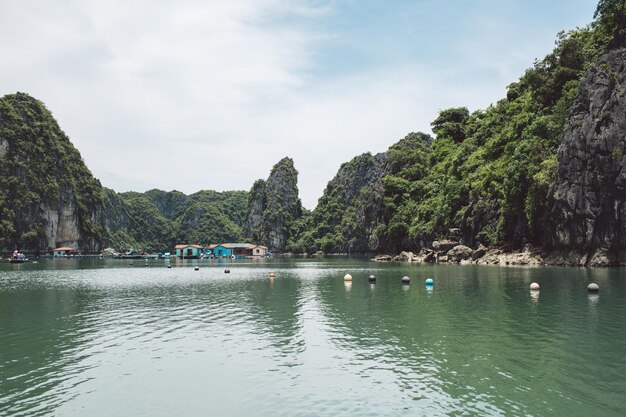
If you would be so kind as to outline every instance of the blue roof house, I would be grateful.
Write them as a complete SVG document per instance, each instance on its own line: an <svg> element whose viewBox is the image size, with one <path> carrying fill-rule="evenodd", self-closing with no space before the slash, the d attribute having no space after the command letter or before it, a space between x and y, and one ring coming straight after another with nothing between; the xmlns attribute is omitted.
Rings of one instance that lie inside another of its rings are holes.
<svg viewBox="0 0 626 417"><path fill-rule="evenodd" d="M231 257L233 254L233 248L226 244L219 244L211 247L212 252L214 257Z"/></svg>

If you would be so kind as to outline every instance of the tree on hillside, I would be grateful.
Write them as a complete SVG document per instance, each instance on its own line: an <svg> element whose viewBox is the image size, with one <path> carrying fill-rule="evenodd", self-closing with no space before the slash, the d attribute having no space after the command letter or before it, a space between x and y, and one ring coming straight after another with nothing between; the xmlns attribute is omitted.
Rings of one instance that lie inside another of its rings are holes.
<svg viewBox="0 0 626 417"><path fill-rule="evenodd" d="M626 0L600 0L594 15L596 28L600 30L604 35L608 37L608 42L609 49L618 48L624 45L626 38Z"/></svg>
<svg viewBox="0 0 626 417"><path fill-rule="evenodd" d="M454 140L455 143L462 143L466 136L465 127L469 117L469 110L465 107L460 107L458 108L452 108L441 111L436 120L431 123L433 131L438 137L448 137Z"/></svg>

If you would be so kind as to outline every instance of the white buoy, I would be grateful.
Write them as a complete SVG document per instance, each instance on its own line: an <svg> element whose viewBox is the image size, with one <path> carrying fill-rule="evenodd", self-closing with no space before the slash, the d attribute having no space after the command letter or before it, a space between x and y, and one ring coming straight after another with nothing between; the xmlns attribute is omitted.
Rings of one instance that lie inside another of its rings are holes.
<svg viewBox="0 0 626 417"><path fill-rule="evenodd" d="M199 266L195 266L194 269L196 271L198 271L200 269Z"/></svg>
<svg viewBox="0 0 626 417"><path fill-rule="evenodd" d="M168 270L169 269L173 267L171 265L167 265Z"/></svg>
<svg viewBox="0 0 626 417"><path fill-rule="evenodd" d="M598 285L599 284L594 283L590 283L587 288L588 292L593 293L598 293L600 289Z"/></svg>
<svg viewBox="0 0 626 417"><path fill-rule="evenodd" d="M538 283L534 282L533 281L530 285L530 290L537 291L541 288L540 287Z"/></svg>
<svg viewBox="0 0 626 417"><path fill-rule="evenodd" d="M274 272L270 272L269 275L270 278L274 278L275 277L275 273Z"/></svg>
<svg viewBox="0 0 626 417"><path fill-rule="evenodd" d="M350 274L346 274L344 277L344 281L352 281L352 276Z"/></svg>
<svg viewBox="0 0 626 417"><path fill-rule="evenodd" d="M410 282L410 278L408 276L404 276L403 278L402 276L402 283L405 284L409 284Z"/></svg>
<svg viewBox="0 0 626 417"><path fill-rule="evenodd" d="M230 273L230 270L229 269L225 269L224 272L225 273Z"/></svg>
<svg viewBox="0 0 626 417"><path fill-rule="evenodd" d="M370 283L375 283L376 281L376 277L374 275L370 275L368 279Z"/></svg>

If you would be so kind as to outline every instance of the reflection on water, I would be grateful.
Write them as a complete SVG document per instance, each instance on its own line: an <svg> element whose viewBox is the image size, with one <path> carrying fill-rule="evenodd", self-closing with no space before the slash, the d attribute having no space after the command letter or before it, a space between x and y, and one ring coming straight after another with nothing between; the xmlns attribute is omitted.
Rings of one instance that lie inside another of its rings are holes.
<svg viewBox="0 0 626 417"><path fill-rule="evenodd" d="M170 270L163 261L149 261L149 268L112 261L43 261L36 265L0 265L0 415L27 416L60 415L207 416L311 416L516 415L621 416L626 414L626 372L625 357L626 281L624 271L557 268L511 268L464 266L414 266L382 264L349 260L289 260L265 262L227 262L231 273L224 275L224 264L201 264L200 272L192 269L198 262L173 262ZM587 295L586 286L591 281L600 283L602 294ZM421 285L426 276L434 278L438 289ZM527 290L531 281L540 282L541 294ZM414 285L401 285L403 275L411 276ZM342 281L347 270L354 277L352 282ZM367 276L376 273L376 284L369 284Z"/></svg>
<svg viewBox="0 0 626 417"><path fill-rule="evenodd" d="M537 302L539 301L540 291L538 290L530 290L530 297L532 301Z"/></svg>

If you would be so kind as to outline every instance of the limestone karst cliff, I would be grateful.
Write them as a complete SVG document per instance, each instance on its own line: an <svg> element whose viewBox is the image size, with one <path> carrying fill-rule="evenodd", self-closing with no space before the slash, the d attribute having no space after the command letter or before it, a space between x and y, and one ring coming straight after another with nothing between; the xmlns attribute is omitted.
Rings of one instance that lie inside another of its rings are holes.
<svg viewBox="0 0 626 417"><path fill-rule="evenodd" d="M60 128L44 104L26 94L18 93L0 97L0 247L9 250L16 248L36 252L59 246L81 247L85 250L97 250L102 246L105 227L102 214L101 185L85 165L80 154Z"/></svg>
<svg viewBox="0 0 626 417"><path fill-rule="evenodd" d="M573 249L592 255L597 250L605 251L614 260L618 253L626 249L626 49L612 51L601 57L599 63L588 70L581 82L578 96L574 104L557 153L558 171L555 184L550 193L548 225L550 229L550 243L554 248Z"/></svg>
<svg viewBox="0 0 626 417"><path fill-rule="evenodd" d="M299 252L312 252L319 250L329 253L363 253L376 251L379 246L379 237L376 232L376 227L383 222L383 179L388 173L389 167L387 163L388 157L386 153L372 154L366 152L341 165L335 177L329 181L315 209L306 219L306 227L300 230L300 234L293 236L290 249Z"/></svg>
<svg viewBox="0 0 626 417"><path fill-rule="evenodd" d="M432 143L432 137L422 133L410 133L387 150L377 154L366 153L355 157L341 166L336 174L328 183L321 198L312 213L303 219L304 225L294 232L288 248L296 252L314 252L318 250L328 253L367 253L416 247L419 243L408 238L406 234L397 230L409 224L403 213L396 215L408 198L400 188L407 180L395 175L404 175L411 178L421 177L426 167L429 148Z"/></svg>
<svg viewBox="0 0 626 417"><path fill-rule="evenodd" d="M245 235L255 242L266 245L274 252L283 252L291 235L291 229L295 221L302 217L303 209L298 193L297 182L298 173L291 158L283 158L273 167L267 180L259 180L255 182L250 192L245 225Z"/></svg>

